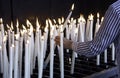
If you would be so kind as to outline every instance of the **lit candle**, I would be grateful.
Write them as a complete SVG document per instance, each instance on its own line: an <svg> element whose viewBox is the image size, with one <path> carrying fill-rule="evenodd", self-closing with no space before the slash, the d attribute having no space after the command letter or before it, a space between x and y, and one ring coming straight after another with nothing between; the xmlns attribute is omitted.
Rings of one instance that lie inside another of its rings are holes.
<svg viewBox="0 0 120 78"><path fill-rule="evenodd" d="M41 39L41 49L40 56L40 60L39 64L40 62L39 67L39 71L38 78L42 78L43 70L43 65L44 59L43 55L44 47L44 36L42 36Z"/></svg>
<svg viewBox="0 0 120 78"><path fill-rule="evenodd" d="M93 15L91 13L89 20L90 18L90 25L89 36L89 40L90 42L93 38Z"/></svg>
<svg viewBox="0 0 120 78"><path fill-rule="evenodd" d="M63 30L61 25L60 38L60 58L61 56L60 61L60 68L61 74L61 78L64 78L64 58L63 45Z"/></svg>
<svg viewBox="0 0 120 78"><path fill-rule="evenodd" d="M44 59L46 55L47 45L48 33L48 20L46 20L46 26L44 30L45 32L44 31L45 40L45 44L44 55Z"/></svg>
<svg viewBox="0 0 120 78"><path fill-rule="evenodd" d="M2 46L0 46L0 61L1 67L0 68L0 72L3 73L3 55L2 50Z"/></svg>
<svg viewBox="0 0 120 78"><path fill-rule="evenodd" d="M19 32L19 23L17 18L17 22L16 26L17 30L17 35Z"/></svg>
<svg viewBox="0 0 120 78"><path fill-rule="evenodd" d="M10 61L9 70L9 78L13 78L13 47L14 47L13 43L11 47L10 45L10 53L9 51L10 56L9 59L10 57Z"/></svg>
<svg viewBox="0 0 120 78"><path fill-rule="evenodd" d="M50 78L53 78L53 69L54 65L53 67L54 63L53 64L54 61L54 39L53 35L54 37L53 32L54 34L53 29L52 27L50 34L51 34L50 37Z"/></svg>
<svg viewBox="0 0 120 78"><path fill-rule="evenodd" d="M15 61L14 65L15 63L14 68L14 77L17 78L18 78L19 75L18 70L19 72L18 67L18 52L19 54L18 50L19 52L18 47L19 49L18 44L19 44L18 40L19 38L17 33L15 43L15 59L14 57Z"/></svg>
<svg viewBox="0 0 120 78"><path fill-rule="evenodd" d="M19 65L20 63L19 68L20 68L19 72L20 74L20 78L22 78L22 59L23 55L22 57L23 53L23 32L21 31L20 43L19 46L20 48L19 51L20 49L19 54Z"/></svg>
<svg viewBox="0 0 120 78"><path fill-rule="evenodd" d="M25 73L24 78L29 78L29 66L28 68L29 64L29 55L28 57L29 53L28 51L29 47L29 42L28 40L26 44L25 42L25 64L24 62L25 66L24 64L25 68L25 72L24 70Z"/></svg>
<svg viewBox="0 0 120 78"><path fill-rule="evenodd" d="M72 12L74 9L74 4L72 4L71 10L68 16L65 21L63 27L64 25L63 30L66 28L67 23L70 18L72 14Z"/></svg>
<svg viewBox="0 0 120 78"><path fill-rule="evenodd" d="M107 63L107 49L105 49L104 54L104 63Z"/></svg>
<svg viewBox="0 0 120 78"><path fill-rule="evenodd" d="M71 72L69 73L73 74L74 72L75 59L75 58L77 55L77 53L73 51L72 54L73 52L72 57L72 61L71 68ZM78 28L76 28L75 32L75 36L74 39L75 37L74 41L77 41L78 37Z"/></svg>
<svg viewBox="0 0 120 78"><path fill-rule="evenodd" d="M8 61L7 54L6 45L6 41L7 37L5 36L4 35L3 44L3 62L4 60L3 65L4 63L3 68L4 66L3 71L3 78L9 78L8 75Z"/></svg>
<svg viewBox="0 0 120 78"><path fill-rule="evenodd" d="M115 61L115 46L113 42L112 45L112 61Z"/></svg>

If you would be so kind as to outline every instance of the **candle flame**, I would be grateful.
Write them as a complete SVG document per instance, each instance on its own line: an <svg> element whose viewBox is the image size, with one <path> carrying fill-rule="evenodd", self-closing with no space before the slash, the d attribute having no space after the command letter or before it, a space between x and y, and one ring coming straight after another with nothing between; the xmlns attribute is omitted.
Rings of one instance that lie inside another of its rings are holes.
<svg viewBox="0 0 120 78"><path fill-rule="evenodd" d="M11 29L13 30L14 29L13 26L13 22L11 22Z"/></svg>
<svg viewBox="0 0 120 78"><path fill-rule="evenodd" d="M61 19L59 17L58 20L59 26L61 23Z"/></svg>
<svg viewBox="0 0 120 78"><path fill-rule="evenodd" d="M23 37L24 31L20 30L21 37L22 35Z"/></svg>
<svg viewBox="0 0 120 78"><path fill-rule="evenodd" d="M53 20L53 21L56 25L56 20L54 19Z"/></svg>
<svg viewBox="0 0 120 78"><path fill-rule="evenodd" d="M89 20L93 20L93 17L95 17L91 14L90 13Z"/></svg>
<svg viewBox="0 0 120 78"><path fill-rule="evenodd" d="M0 19L0 23L3 23L3 19L1 17Z"/></svg>
<svg viewBox="0 0 120 78"><path fill-rule="evenodd" d="M101 23L104 19L104 18L103 16L101 19Z"/></svg>
<svg viewBox="0 0 120 78"><path fill-rule="evenodd" d="M10 28L10 27L7 23L6 25L9 30Z"/></svg>
<svg viewBox="0 0 120 78"><path fill-rule="evenodd" d="M48 21L50 25L51 28L52 24L52 23L50 19L48 19Z"/></svg>
<svg viewBox="0 0 120 78"><path fill-rule="evenodd" d="M62 17L61 21L62 19L62 24L64 21L64 17Z"/></svg>
<svg viewBox="0 0 120 78"><path fill-rule="evenodd" d="M73 12L74 8L74 4L73 3L71 9Z"/></svg>
<svg viewBox="0 0 120 78"><path fill-rule="evenodd" d="M22 24L23 29L26 30L26 27Z"/></svg>
<svg viewBox="0 0 120 78"><path fill-rule="evenodd" d="M98 14L100 13L97 13L97 17L98 19L100 15Z"/></svg>
<svg viewBox="0 0 120 78"><path fill-rule="evenodd" d="M32 25L28 19L26 21L27 27L31 27Z"/></svg>
<svg viewBox="0 0 120 78"><path fill-rule="evenodd" d="M38 22L38 18L36 18L36 26L40 27L39 20Z"/></svg>
<svg viewBox="0 0 120 78"><path fill-rule="evenodd" d="M71 21L73 21L73 17L72 16Z"/></svg>
<svg viewBox="0 0 120 78"><path fill-rule="evenodd" d="M18 28L19 24L18 18L17 21L16 27Z"/></svg>
<svg viewBox="0 0 120 78"><path fill-rule="evenodd" d="M70 20L68 20L68 23L70 23Z"/></svg>

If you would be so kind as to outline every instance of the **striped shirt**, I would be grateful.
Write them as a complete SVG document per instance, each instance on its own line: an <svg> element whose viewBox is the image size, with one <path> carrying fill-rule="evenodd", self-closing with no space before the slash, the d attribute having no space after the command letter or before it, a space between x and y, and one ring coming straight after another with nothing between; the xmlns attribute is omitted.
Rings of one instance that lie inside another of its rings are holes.
<svg viewBox="0 0 120 78"><path fill-rule="evenodd" d="M88 57L94 56L99 54L103 52L104 52L105 49L113 42L114 42L116 51L116 57L119 70L118 68L119 73L118 71L119 75L120 75L120 0L119 0L117 1L109 6L109 7L105 14L103 23L102 24L99 30L96 35L96 36L92 41L84 42L74 42L72 43L72 47L73 51L77 52L80 55L84 55ZM120 78L120 76L118 77Z"/></svg>

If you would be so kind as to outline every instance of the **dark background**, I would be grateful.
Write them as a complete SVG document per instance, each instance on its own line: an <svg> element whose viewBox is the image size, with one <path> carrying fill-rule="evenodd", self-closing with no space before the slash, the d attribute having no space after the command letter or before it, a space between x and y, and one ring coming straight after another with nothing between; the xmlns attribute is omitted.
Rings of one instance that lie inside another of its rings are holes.
<svg viewBox="0 0 120 78"><path fill-rule="evenodd" d="M74 3L75 4L75 8L72 15L74 17L79 17L80 13L84 14L87 18L87 15L91 13L96 14L98 11L102 17L103 16L109 5L116 1L117 0L0 0L0 17L2 17L4 21L4 23L8 23L8 25L11 21L11 20L15 22L16 19L18 18L20 22L24 22L28 17L29 20L33 20L33 21L38 17L41 23L45 22L45 19L49 17L50 18L54 18L63 17L61 16L67 17L68 14L72 4Z"/></svg>

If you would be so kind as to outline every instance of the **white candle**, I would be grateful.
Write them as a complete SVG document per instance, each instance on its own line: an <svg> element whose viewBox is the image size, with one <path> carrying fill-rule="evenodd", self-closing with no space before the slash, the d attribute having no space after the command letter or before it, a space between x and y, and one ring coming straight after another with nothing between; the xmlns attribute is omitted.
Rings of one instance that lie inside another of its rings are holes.
<svg viewBox="0 0 120 78"><path fill-rule="evenodd" d="M98 65L99 67L100 63L100 55L97 55L97 58L96 65Z"/></svg>
<svg viewBox="0 0 120 78"><path fill-rule="evenodd" d="M0 46L0 61L1 67L0 68L0 72L3 73L3 55L2 50L2 46Z"/></svg>
<svg viewBox="0 0 120 78"><path fill-rule="evenodd" d="M29 78L29 75L28 77L29 73L29 67L28 69L29 63L29 55L28 57L29 53L28 51L29 47L28 49L29 45L29 43L28 40L26 44L25 42L25 64L24 62L25 66L24 64L25 68L24 72L25 72L24 78Z"/></svg>
<svg viewBox="0 0 120 78"><path fill-rule="evenodd" d="M104 52L104 63L107 63L107 48Z"/></svg>
<svg viewBox="0 0 120 78"><path fill-rule="evenodd" d="M64 78L64 58L63 45L63 31L61 26L60 39L60 57L61 55L60 62L60 68L61 74L61 78Z"/></svg>
<svg viewBox="0 0 120 78"><path fill-rule="evenodd" d="M13 45L11 46L10 47L10 53L9 51L10 56L9 59L10 57L10 61L9 70L9 78L13 78L13 51L14 47L13 49L14 45Z"/></svg>
<svg viewBox="0 0 120 78"><path fill-rule="evenodd" d="M112 45L112 61L115 61L115 46L113 42Z"/></svg>
<svg viewBox="0 0 120 78"><path fill-rule="evenodd" d="M65 22L63 26L63 31L66 27L67 23L70 18L72 14L72 12L74 9L74 4L72 4L71 10L68 16L67 17Z"/></svg>
<svg viewBox="0 0 120 78"><path fill-rule="evenodd" d="M90 27L89 36L89 40L90 42L93 38L93 15L91 13L90 18Z"/></svg>
<svg viewBox="0 0 120 78"><path fill-rule="evenodd" d="M20 53L19 58L19 62L20 66L19 64L20 71L19 69L20 77L21 78L22 78L22 61L23 55L22 57L23 53L23 36L21 36L20 38L20 42L19 47L20 47L19 51L20 49L19 53L20 51L19 55Z"/></svg>
<svg viewBox="0 0 120 78"><path fill-rule="evenodd" d="M39 71L38 78L42 78L43 70L43 65L44 59L43 55L44 47L44 36L42 36L41 39L41 46L40 59L40 63L39 61L40 65L39 63L40 67L39 65Z"/></svg>
<svg viewBox="0 0 120 78"><path fill-rule="evenodd" d="M54 63L53 64L54 61L54 40L53 33L54 33L52 28L50 38L50 78L53 78L53 69L54 65L53 67Z"/></svg>
<svg viewBox="0 0 120 78"><path fill-rule="evenodd" d="M3 65L4 63L3 68L4 66L3 74L3 78L8 78L8 60L6 47L6 36L4 36L3 43L3 58L4 62Z"/></svg>
<svg viewBox="0 0 120 78"><path fill-rule="evenodd" d="M15 42L15 56L14 61L15 59L14 71L14 77L17 78L18 78L19 74L18 73L19 69L18 71L18 52L19 54L18 50L19 52L18 47L19 49L18 44L19 44L17 39Z"/></svg>
<svg viewBox="0 0 120 78"><path fill-rule="evenodd" d="M73 74L74 72L75 59L75 58L77 54L77 53L73 51L72 58L71 71L70 73ZM75 39L73 40L77 41L78 37L78 28L76 28L75 33L75 38L74 36Z"/></svg>

